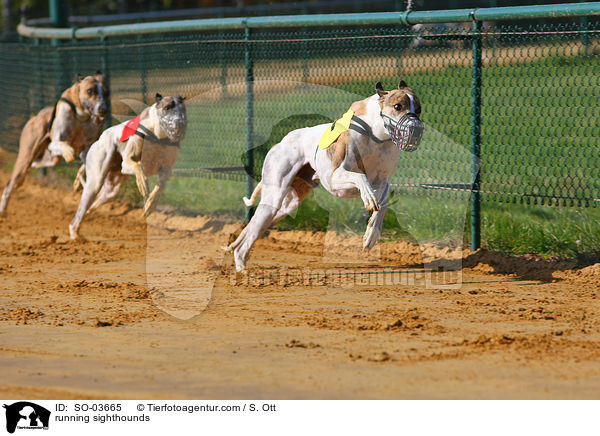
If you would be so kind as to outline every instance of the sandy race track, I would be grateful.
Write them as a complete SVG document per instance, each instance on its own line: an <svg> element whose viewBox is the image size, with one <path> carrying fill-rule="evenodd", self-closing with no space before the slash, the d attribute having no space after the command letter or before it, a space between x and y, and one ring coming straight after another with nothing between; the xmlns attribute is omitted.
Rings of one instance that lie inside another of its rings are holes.
<svg viewBox="0 0 600 436"><path fill-rule="evenodd" d="M62 188L42 186L30 177L12 199L8 217L0 221L0 396L7 398L273 398L277 399L434 398L599 398L600 386L600 308L598 304L600 264L577 270L572 265L525 261L481 252L465 258L461 286L433 286L426 283L420 251L406 243L383 243L370 260L362 260L355 251L357 238L299 232L272 232L258 244L251 259L249 276L239 278L231 272L232 258L220 250L239 226L204 218L187 218L157 214L146 224L139 211L120 205L106 206L87 218L81 229L88 241L70 242L67 230L78 200ZM385 282L393 271L400 280L396 283ZM0 183L4 186L9 174L0 172ZM432 275L435 282L443 283L448 278Z"/></svg>

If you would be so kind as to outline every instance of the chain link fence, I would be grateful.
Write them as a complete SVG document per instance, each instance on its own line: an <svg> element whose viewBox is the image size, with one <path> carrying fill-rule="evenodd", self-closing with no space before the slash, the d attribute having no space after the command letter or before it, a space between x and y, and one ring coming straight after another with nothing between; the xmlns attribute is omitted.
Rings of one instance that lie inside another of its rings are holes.
<svg viewBox="0 0 600 436"><path fill-rule="evenodd" d="M243 182L248 171L258 180L265 153L292 129L333 121L343 114L353 101L372 95L377 80L390 90L403 78L421 98L426 132L418 152L401 154L393 185L395 192L404 195L468 198L473 194L472 175L473 46L478 39L481 45L481 73L480 182L477 190L482 202L512 202L596 208L600 203L600 44L600 24L593 18L532 23L485 23L475 32L471 24L347 26L185 32L61 42L39 39L0 45L0 100L0 145L16 152L21 128L32 113L55 103L62 90L68 87L77 73L90 74L99 69L110 75L113 124L129 119L153 102L155 92L187 96L189 127L174 174L179 177L212 178ZM254 168L245 168L248 138L254 151ZM250 89L252 117L248 119L248 93Z"/></svg>

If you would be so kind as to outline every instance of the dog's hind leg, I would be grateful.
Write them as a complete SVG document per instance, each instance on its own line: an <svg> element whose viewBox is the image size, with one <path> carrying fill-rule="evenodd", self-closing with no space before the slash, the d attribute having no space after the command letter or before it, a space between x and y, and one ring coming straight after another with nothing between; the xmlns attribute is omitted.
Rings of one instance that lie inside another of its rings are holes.
<svg viewBox="0 0 600 436"><path fill-rule="evenodd" d="M121 173L121 169L122 159L120 154L116 152L113 152L107 167L105 169L106 173L103 184L94 201L90 207L88 213L114 198L117 194L122 186L126 181L128 176ZM90 165L98 165L94 163L95 157L90 158ZM97 154L95 148L91 155Z"/></svg>
<svg viewBox="0 0 600 436"><path fill-rule="evenodd" d="M242 230L241 232L234 242L223 248L227 252L231 251L234 249L242 242L246 235L248 230L248 226L245 226Z"/></svg>
<svg viewBox="0 0 600 436"><path fill-rule="evenodd" d="M101 187L101 180L98 180L88 174L86 183L84 186L82 196L77 210L75 216L69 225L69 232L71 240L79 238L79 228L84 216L94 200Z"/></svg>
<svg viewBox="0 0 600 436"><path fill-rule="evenodd" d="M85 184L85 163L80 166L80 167L76 175L73 185L73 192L76 192L80 190Z"/></svg>
<svg viewBox="0 0 600 436"><path fill-rule="evenodd" d="M284 218L296 209L310 190L302 197L293 186L290 186L287 191L282 202L282 205L273 218L271 223L274 223ZM235 241L224 248L227 252L236 248L244 239L248 231L248 225L242 231ZM296 176L293 183L298 179ZM254 203L247 204L248 206ZM254 192L252 196L254 197Z"/></svg>
<svg viewBox="0 0 600 436"><path fill-rule="evenodd" d="M79 227L86 213L93 203L102 187L111 168L110 166L113 156L116 152L115 150L91 149L86 160L86 182L84 186L79 206L73 219L69 225L69 231L71 239L75 239L79 238Z"/></svg>
<svg viewBox="0 0 600 436"><path fill-rule="evenodd" d="M262 170L261 191L261 200L252 218L236 241L232 244L236 269L239 273L244 271L249 253L254 243L272 223L274 219L284 215L280 212L288 195L288 190L295 178L306 165L310 168L304 148L303 139L303 130L297 130L286 135L279 145L275 146L267 153Z"/></svg>
<svg viewBox="0 0 600 436"><path fill-rule="evenodd" d="M299 207L301 203L308 195L316 185L306 181L303 177L296 176L292 182L292 185L288 188L281 207L276 215L273 219L273 223L277 222L290 214Z"/></svg>
<svg viewBox="0 0 600 436"><path fill-rule="evenodd" d="M234 250L234 258L237 272L245 271L246 263L249 252L255 242L272 223L279 209L268 204L261 203L258 206L252 218L247 226L243 229L241 237ZM279 195L283 198L283 194L280 191Z"/></svg>
<svg viewBox="0 0 600 436"><path fill-rule="evenodd" d="M126 180L127 176L120 173L120 169L119 171L115 172L110 171L96 198L88 210L88 213L96 209L111 200L115 198L123 184Z"/></svg>
<svg viewBox="0 0 600 436"><path fill-rule="evenodd" d="M34 160L41 154L48 143L48 139L45 137L40 138L34 138L35 143L31 143L26 140L30 138L25 138L26 144L22 138L19 150L10 179L2 194L0 201L0 216L5 216L9 200L13 190L18 189L22 184Z"/></svg>
<svg viewBox="0 0 600 436"><path fill-rule="evenodd" d="M261 200L254 215L238 239L230 246L234 247L234 258L237 272L242 272L246 266L246 261L250 250L255 242L273 222L279 215L294 177L303 166L303 162L293 162L290 156L280 155L279 150L284 150L283 147L274 147L267 156L263 170L262 191Z"/></svg>
<svg viewBox="0 0 600 436"><path fill-rule="evenodd" d="M75 216L69 225L69 230L70 238L74 240L79 238L79 228L84 216L95 198L100 188L97 181L92 179L87 181L85 187L84 185L82 196L77 210ZM90 177L88 174L88 180Z"/></svg>
<svg viewBox="0 0 600 436"><path fill-rule="evenodd" d="M21 163L17 157L17 161L14 168L9 181L4 190L0 199L0 216L6 216L7 207L13 190L21 186L24 180L29 169L28 165L25 163Z"/></svg>

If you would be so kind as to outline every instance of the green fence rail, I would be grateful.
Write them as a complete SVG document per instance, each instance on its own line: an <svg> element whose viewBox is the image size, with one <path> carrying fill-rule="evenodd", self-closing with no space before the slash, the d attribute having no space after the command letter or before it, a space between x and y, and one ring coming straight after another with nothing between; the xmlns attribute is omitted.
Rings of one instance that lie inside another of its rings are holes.
<svg viewBox="0 0 600 436"><path fill-rule="evenodd" d="M16 151L19 132L30 114L55 101L77 72L89 73L103 67L110 76L113 122L123 121L138 113L157 91L166 94L179 93L188 97L189 126L175 174L242 182L247 178L244 168L251 169L249 183L260 176L260 169L266 150L294 128L331 121L344 113L353 101L373 94L374 84L380 80L390 89L402 78L417 92L422 102L426 134L418 152L402 154L393 184L396 195L467 199L472 204L472 249L479 247L479 202L512 202L590 207L600 205L600 62L600 2L557 5L456 10L209 19L65 29L19 27L22 42L0 45L1 100L12 104L0 106L0 145ZM63 43L52 45L49 41L60 39Z"/></svg>

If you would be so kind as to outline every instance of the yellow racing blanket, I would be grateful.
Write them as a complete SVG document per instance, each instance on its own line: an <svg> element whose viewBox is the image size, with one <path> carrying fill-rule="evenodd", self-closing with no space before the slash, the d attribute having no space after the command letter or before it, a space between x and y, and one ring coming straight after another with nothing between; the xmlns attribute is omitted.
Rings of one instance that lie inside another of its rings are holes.
<svg viewBox="0 0 600 436"><path fill-rule="evenodd" d="M354 113L353 109L349 109L342 117L334 122L331 127L326 130L320 139L318 145L319 149L326 149L332 144L336 141L341 134L349 129L350 123Z"/></svg>

